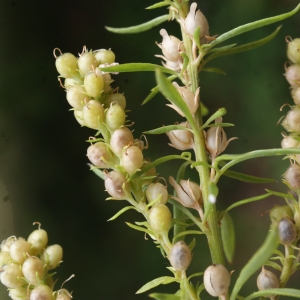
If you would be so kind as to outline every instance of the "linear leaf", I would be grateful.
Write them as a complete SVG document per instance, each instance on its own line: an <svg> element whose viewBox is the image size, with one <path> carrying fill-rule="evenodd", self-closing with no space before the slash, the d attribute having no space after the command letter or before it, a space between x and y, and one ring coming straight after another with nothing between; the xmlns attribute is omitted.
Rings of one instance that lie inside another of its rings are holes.
<svg viewBox="0 0 300 300"><path fill-rule="evenodd" d="M115 220L115 219L128 210L133 209L138 210L133 206L128 206L126 207L125 207L122 209L112 217L109 219L107 220L110 221Z"/></svg>
<svg viewBox="0 0 300 300"><path fill-rule="evenodd" d="M169 126L165 126L151 130L143 132L145 134L161 134L174 130L186 130L190 131L192 130L184 126L180 125L167 125Z"/></svg>
<svg viewBox="0 0 300 300"><path fill-rule="evenodd" d="M182 159L187 161L191 161L191 154L187 152L183 152L182 155L171 155L162 157L152 162L145 167L140 171L136 172L135 174L130 177L130 180L134 180L136 178L140 177L140 175L157 166L165 162L172 160L178 159Z"/></svg>
<svg viewBox="0 0 300 300"><path fill-rule="evenodd" d="M154 9L169 5L170 5L170 4L164 1L160 2L159 2L145 8L148 9Z"/></svg>
<svg viewBox="0 0 300 300"><path fill-rule="evenodd" d="M269 42L277 35L280 30L282 26L279 26L273 33L266 37L256 41L239 46L232 48L234 47L227 48L223 47L220 49L224 49L222 51L218 51L207 57L204 62L203 65L216 58L227 55L230 55L243 52L249 51L264 45L265 44ZM215 48L213 50L215 51L219 48Z"/></svg>
<svg viewBox="0 0 300 300"><path fill-rule="evenodd" d="M105 180L105 177L103 171L102 171L99 169L95 167L91 164L87 164L91 167L91 171L92 171L99 177L104 180Z"/></svg>
<svg viewBox="0 0 300 300"><path fill-rule="evenodd" d="M200 70L207 72L216 73L223 75L226 75L226 72L218 68L213 67L205 68L204 67Z"/></svg>
<svg viewBox="0 0 300 300"><path fill-rule="evenodd" d="M216 119L225 115L227 112L225 108L221 108L219 109L209 118L208 119L203 125L201 128L202 129L206 128L208 125Z"/></svg>
<svg viewBox="0 0 300 300"><path fill-rule="evenodd" d="M192 127L196 127L195 126L194 120L190 111L187 105L180 95L176 88L172 85L162 73L158 68L156 71L156 80L160 90L163 95L172 103L181 110L181 111L185 116L189 122Z"/></svg>
<svg viewBox="0 0 300 300"><path fill-rule="evenodd" d="M109 31L114 33L123 34L133 34L143 32L148 30L168 20L169 19L169 15L162 15L162 16L155 18L147 22L143 23L142 24L128 27L121 28L117 28L106 26L104 27Z"/></svg>
<svg viewBox="0 0 300 300"><path fill-rule="evenodd" d="M249 203L257 201L262 200L272 195L272 193L266 193L268 194L264 194L259 196L251 197L243 200L237 201L239 202L234 203L228 207L225 211L227 212L236 207Z"/></svg>
<svg viewBox="0 0 300 300"><path fill-rule="evenodd" d="M175 240L178 241L178 237L184 236L190 234L205 234L201 231L197 230L185 230L187 231L183 231L173 237L173 243Z"/></svg>
<svg viewBox="0 0 300 300"><path fill-rule="evenodd" d="M228 212L224 212L223 216L221 220L221 227L220 225L221 237L225 256L227 260L230 264L233 262L233 258L235 250L235 234L234 225L232 220Z"/></svg>
<svg viewBox="0 0 300 300"><path fill-rule="evenodd" d="M262 291L255 292L243 299L245 300L249 300L263 296L270 295L279 295L292 297L296 298L300 298L300 290L287 288L278 288L274 289L270 289Z"/></svg>
<svg viewBox="0 0 300 300"><path fill-rule="evenodd" d="M276 180L271 178L256 177L256 176L249 175L234 171L228 170L224 172L224 175L230 178L231 178L245 182L252 183L269 183L276 182Z"/></svg>
<svg viewBox="0 0 300 300"><path fill-rule="evenodd" d="M179 296L177 296L173 294L166 294L158 293L154 293L149 295L150 298L153 298L157 300L181 300L181 297Z"/></svg>
<svg viewBox="0 0 300 300"><path fill-rule="evenodd" d="M252 275L267 261L277 247L278 245L278 231L276 225L271 225L270 230L263 244L262 245L251 258L248 263L244 266L239 275L234 286L230 299L231 300L235 300L240 290L244 284L249 278Z"/></svg>
<svg viewBox="0 0 300 300"><path fill-rule="evenodd" d="M105 72L133 72L150 71L154 71L158 69L162 72L168 73L171 74L177 74L176 72L172 70L159 65L148 63L126 63L128 64L123 64L112 66L105 67L101 67L100 69Z"/></svg>
<svg viewBox="0 0 300 300"><path fill-rule="evenodd" d="M154 97L155 97L155 95L159 93L159 87L157 86L153 88L152 88L150 93L149 94L142 103L142 105L146 104L148 102ZM177 77L176 75L172 75L168 77L167 76L167 80L171 81Z"/></svg>
<svg viewBox="0 0 300 300"><path fill-rule="evenodd" d="M206 47L212 48L220 43L224 42L224 41L241 34L261 27L269 25L273 23L278 22L285 19L290 17L299 11L300 7L299 3L296 8L293 10L287 13L272 17L263 19L243 25L238 27L223 34L218 37L208 45ZM206 45L202 46L204 48L205 46Z"/></svg>
<svg viewBox="0 0 300 300"><path fill-rule="evenodd" d="M167 284L178 281L179 280L173 277L168 276L164 276L155 279L147 283L140 288L136 293L137 294L143 293L159 285L163 284Z"/></svg>
<svg viewBox="0 0 300 300"><path fill-rule="evenodd" d="M135 230L144 232L150 235L151 235L151 232L147 229L133 224L128 222L125 222L127 225L133 229L135 229Z"/></svg>

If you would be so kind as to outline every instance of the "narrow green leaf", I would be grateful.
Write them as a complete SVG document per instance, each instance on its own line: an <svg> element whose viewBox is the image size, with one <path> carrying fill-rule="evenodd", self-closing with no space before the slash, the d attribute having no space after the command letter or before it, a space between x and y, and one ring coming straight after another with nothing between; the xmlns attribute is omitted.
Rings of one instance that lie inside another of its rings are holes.
<svg viewBox="0 0 300 300"><path fill-rule="evenodd" d="M191 275L188 277L188 281L190 281L191 278L196 277L202 276L204 273L205 272L197 272L199 273L195 273Z"/></svg>
<svg viewBox="0 0 300 300"><path fill-rule="evenodd" d="M179 296L177 296L173 294L166 294L158 293L154 293L149 295L150 298L153 298L157 300L181 300L181 297Z"/></svg>
<svg viewBox="0 0 300 300"><path fill-rule="evenodd" d="M296 149L289 148L291 149L284 148L286 149L278 148L280 149L275 149L257 150L238 155L220 155L220 156L216 158L215 163L214 165L219 163L220 161L225 160L230 160L230 162L225 165L221 170L221 174L222 174L228 169L234 165L243 161L256 158L263 157L274 156L285 155L296 154L300 154L300 149Z"/></svg>
<svg viewBox="0 0 300 300"><path fill-rule="evenodd" d="M130 177L130 181L134 180L136 178L140 177L141 175L154 167L155 167L163 163L171 160L180 159L188 161L192 160L191 159L191 155L189 152L189 156L181 155L171 155L162 157L152 162L145 167L140 171L136 172L135 174ZM188 152L183 152L186 154Z"/></svg>
<svg viewBox="0 0 300 300"><path fill-rule="evenodd" d="M236 46L238 44L234 43L236 44L232 44L216 48L214 48L210 49L207 53L208 54L219 52L227 51L227 50L232 48Z"/></svg>
<svg viewBox="0 0 300 300"><path fill-rule="evenodd" d="M192 128L196 126L195 125L194 120L190 111L187 105L182 98L177 90L167 79L162 73L159 69L157 69L155 75L156 73L156 81L162 94L172 103L180 109L181 111L185 116L189 122Z"/></svg>
<svg viewBox="0 0 300 300"><path fill-rule="evenodd" d="M223 216L221 220L221 227L220 225L221 237L225 256L227 260L230 264L233 262L233 258L235 250L235 234L234 225L232 220L228 212L224 212Z"/></svg>
<svg viewBox="0 0 300 300"><path fill-rule="evenodd" d="M151 232L147 229L133 224L128 222L125 222L127 225L133 229L135 229L135 230L144 232L150 235L151 235Z"/></svg>
<svg viewBox="0 0 300 300"><path fill-rule="evenodd" d="M290 199L294 199L294 197L290 194L283 193L275 191L274 191L267 189L266 190L267 192L273 195L284 198Z"/></svg>
<svg viewBox="0 0 300 300"><path fill-rule="evenodd" d="M214 121L218 118L224 116L227 112L225 108L221 108L219 109L209 118L208 119L203 125L201 128L201 129L205 129L210 123Z"/></svg>
<svg viewBox="0 0 300 300"><path fill-rule="evenodd" d="M212 48L220 43L225 42L224 41L241 34L261 27L269 25L273 23L278 22L290 17L299 11L300 7L299 3L296 8L293 10L287 13L272 17L263 19L250 23L240 26L223 34L218 37L207 46L206 47Z"/></svg>
<svg viewBox="0 0 300 300"><path fill-rule="evenodd" d="M172 74L174 75L178 73L172 70L159 65L148 63L128 63L126 64L122 64L113 66L103 67L99 68L103 71L108 72L140 72L149 71L153 72L158 69L162 72Z"/></svg>
<svg viewBox="0 0 300 300"><path fill-rule="evenodd" d="M204 67L200 70L207 72L216 73L223 75L226 75L226 72L218 68L213 67L205 68Z"/></svg>
<svg viewBox="0 0 300 300"><path fill-rule="evenodd" d="M109 31L114 33L123 34L133 34L143 32L148 30L168 20L169 19L169 15L162 15L162 16L155 18L147 22L143 23L139 25L122 28L117 28L106 26L104 27Z"/></svg>
<svg viewBox="0 0 300 300"><path fill-rule="evenodd" d="M178 281L179 280L173 277L168 276L164 276L155 279L147 283L140 288L136 293L137 294L143 293L159 285L163 284L167 284Z"/></svg>
<svg viewBox="0 0 300 300"><path fill-rule="evenodd" d="M151 130L143 132L145 134L161 134L174 130L185 130L193 132L192 131L192 130L184 126L180 125L167 125L169 126L165 126Z"/></svg>
<svg viewBox="0 0 300 300"><path fill-rule="evenodd" d="M188 246L191 251L191 253L196 245L196 240L194 237L193 239Z"/></svg>
<svg viewBox="0 0 300 300"><path fill-rule="evenodd" d="M224 175L230 178L231 178L245 182L252 183L269 183L276 182L276 179L258 177L249 175L234 171L233 171L228 170L224 172Z"/></svg>
<svg viewBox="0 0 300 300"><path fill-rule="evenodd" d="M266 266L269 266L279 271L280 272L282 272L282 268L283 270L282 266L281 266L275 262L269 260L263 264Z"/></svg>
<svg viewBox="0 0 300 300"><path fill-rule="evenodd" d="M270 230L264 242L260 248L256 252L249 261L243 268L240 273L237 279L230 297L230 300L235 300L240 290L246 281L267 261L277 247L278 245L278 231L276 225L271 225Z"/></svg>
<svg viewBox="0 0 300 300"><path fill-rule="evenodd" d="M256 41L239 46L233 48L231 47L227 49L224 47L220 48L224 50L218 51L207 57L203 63L203 65L216 58L228 55L249 51L264 45L265 44L269 42L277 35L280 30L282 26L279 26L273 33L266 37ZM211 51L219 49L215 48Z"/></svg>
<svg viewBox="0 0 300 300"><path fill-rule="evenodd" d="M196 44L199 49L201 48L200 40L199 38L201 35L201 30L199 25L194 31L193 36L194 40Z"/></svg>
<svg viewBox="0 0 300 300"><path fill-rule="evenodd" d="M106 221L110 221L114 220L122 214L128 210L133 209L138 210L133 206L129 206L125 207L122 209L112 217Z"/></svg>
<svg viewBox="0 0 300 300"><path fill-rule="evenodd" d="M174 245L174 241L179 239L177 238L183 236L190 234L205 234L201 231L197 230L187 230L180 232L180 233L173 237L173 243Z"/></svg>
<svg viewBox="0 0 300 300"><path fill-rule="evenodd" d="M266 193L268 194L264 194L259 196L252 197L242 200L239 201L234 203L228 207L225 211L227 212L236 207L249 203L257 201L262 200L272 195L271 193Z"/></svg>
<svg viewBox="0 0 300 300"><path fill-rule="evenodd" d="M170 4L164 1L160 2L159 2L150 6L146 7L146 9L154 9L170 5Z"/></svg>
<svg viewBox="0 0 300 300"><path fill-rule="evenodd" d="M249 300L263 296L270 295L276 295L287 296L296 298L300 298L300 290L287 288L278 288L274 289L270 289L262 291L255 292L243 299L245 300Z"/></svg>
<svg viewBox="0 0 300 300"><path fill-rule="evenodd" d="M99 177L104 180L105 180L105 177L103 171L102 171L99 169L95 167L91 164L87 164L91 167L91 171L92 171Z"/></svg>
<svg viewBox="0 0 300 300"><path fill-rule="evenodd" d="M142 105L146 104L148 102L153 98L155 97L155 95L159 93L159 87L157 86L153 88L152 88L150 93L145 99L142 103ZM172 75L168 77L167 76L167 80L172 81L177 77L176 75Z"/></svg>
<svg viewBox="0 0 300 300"><path fill-rule="evenodd" d="M230 123L214 123L216 124L211 124L207 126L207 128L216 127L230 127L235 126L234 124Z"/></svg>

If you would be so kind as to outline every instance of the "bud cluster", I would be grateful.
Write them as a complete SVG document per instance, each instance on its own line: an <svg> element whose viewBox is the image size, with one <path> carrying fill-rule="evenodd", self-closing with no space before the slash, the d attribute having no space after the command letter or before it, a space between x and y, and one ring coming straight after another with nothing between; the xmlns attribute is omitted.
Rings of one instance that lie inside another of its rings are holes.
<svg viewBox="0 0 300 300"><path fill-rule="evenodd" d="M68 291L64 289L57 291L53 291L54 285L52 270L56 268L62 262L63 250L61 246L57 244L47 246L48 242L48 236L45 230L40 228L35 230L28 236L27 240L23 238L18 238L14 236L8 238L1 243L0 262L0 282L9 289L9 296L14 300L37 300L41 299L46 300L71 300L72 296Z"/></svg>

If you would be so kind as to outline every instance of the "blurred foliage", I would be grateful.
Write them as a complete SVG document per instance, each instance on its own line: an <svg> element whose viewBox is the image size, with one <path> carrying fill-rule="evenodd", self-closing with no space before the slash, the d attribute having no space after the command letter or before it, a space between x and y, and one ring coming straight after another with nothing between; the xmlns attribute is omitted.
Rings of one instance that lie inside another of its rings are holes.
<svg viewBox="0 0 300 300"><path fill-rule="evenodd" d="M79 53L85 44L89 49L112 48L119 63L138 62L159 63L160 59L153 57L161 52L154 42L160 42L159 27L138 35L117 35L105 31L104 25L121 27L139 24L166 12L164 8L148 11L143 8L153 4L152 0L69 1L3 0L0 5L0 174L8 189L14 212L14 233L18 236L27 237L34 228L31 224L38 220L49 233L49 243L60 243L64 249L64 262L58 270L60 279L56 288L73 273L77 276L66 284L66 288L74 291L74 299L148 299L147 295L133 295L143 284L156 277L169 275L165 267L169 265L150 240L145 240L142 234L125 226L124 221L142 220L140 216L130 211L115 221L107 223L108 219L123 206L123 202L105 202L106 195L103 184L87 167L86 149L88 145L85 140L95 132L77 124L65 98L64 91L59 87L52 51L57 46L64 52ZM227 149L227 153L238 153L261 148L276 148L280 146L282 128L275 123L284 114L278 110L285 103L292 104L287 83L283 75L286 49L285 36L300 37L300 14L282 22L283 26L278 36L269 44L253 51L212 61L208 66L222 68L228 75L201 73L201 99L212 112L223 106L228 112L223 121L233 123L235 127L226 129L228 137L237 136L239 140L233 141ZM211 35L219 34L246 23L292 10L300 2L296 0L201 0L197 4L209 21ZM155 83L153 73L133 73L114 76L115 83L126 96L129 119L134 120L135 136L139 137L143 131L180 121L176 113L167 108L163 96L158 96L145 106L139 106ZM238 226L236 259L229 269L237 270L246 262L267 234L269 219L267 215L259 215L283 200L276 198L269 198L259 203L254 203L232 211L233 220ZM237 183L230 179L221 179L218 206L224 208L238 200L259 194L267 187L279 190L285 190L280 178L289 163L278 158L268 158L244 163L235 169L254 175L277 178L278 183L266 186ZM209 264L208 250L203 236L197 240L191 272L202 270ZM149 136L150 148L144 153L153 159L168 152L178 153L167 146L168 140L166 136ZM279 25L275 24L240 36L229 42L245 43L267 36ZM179 165L172 163L157 170L163 176L174 175ZM171 34L179 37L179 25L170 22L162 25ZM163 292L176 289L175 283L156 289ZM256 290L255 281L248 285L249 291ZM188 174L192 179L195 174Z"/></svg>

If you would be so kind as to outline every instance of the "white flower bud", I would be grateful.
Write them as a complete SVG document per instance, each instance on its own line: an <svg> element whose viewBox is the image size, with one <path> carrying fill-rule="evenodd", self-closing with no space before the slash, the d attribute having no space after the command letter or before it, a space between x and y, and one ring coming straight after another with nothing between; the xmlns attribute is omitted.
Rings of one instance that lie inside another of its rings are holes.
<svg viewBox="0 0 300 300"><path fill-rule="evenodd" d="M281 142L281 147L285 149L286 148L298 148L300 144L300 141L296 140L292 135L286 136L288 135L283 135L283 138Z"/></svg>
<svg viewBox="0 0 300 300"><path fill-rule="evenodd" d="M205 43L206 41L205 35L209 35L209 28L208 23L206 18L200 10L196 11L197 5L196 1L195 2L191 4L189 13L188 14L184 22L185 28L186 33L190 36L193 37L196 28L200 27L200 40L201 44Z"/></svg>
<svg viewBox="0 0 300 300"><path fill-rule="evenodd" d="M260 291L262 291L268 289L278 288L279 286L279 282L275 274L270 271L266 270L263 266L261 272L257 278L257 286ZM264 295L264 297L269 298L271 298L275 296L276 295Z"/></svg>
<svg viewBox="0 0 300 300"><path fill-rule="evenodd" d="M8 264L4 266L3 266L2 270L0 274L0 279L2 284L6 286L8 288L17 288L23 285L24 283L23 281L19 280L19 277L23 277L23 272L22 274L21 266L17 264Z"/></svg>
<svg viewBox="0 0 300 300"><path fill-rule="evenodd" d="M179 271L183 271L187 269L191 262L192 256L191 251L187 244L183 241L180 241L175 244L172 247L170 251L169 258L171 264L173 268Z"/></svg>
<svg viewBox="0 0 300 300"><path fill-rule="evenodd" d="M8 252L0 252L0 269L5 265L12 260L10 256L10 253Z"/></svg>
<svg viewBox="0 0 300 300"><path fill-rule="evenodd" d="M30 300L55 300L54 298L52 289L46 285L40 285L36 287L31 291L30 298Z"/></svg>
<svg viewBox="0 0 300 300"><path fill-rule="evenodd" d="M286 72L285 75L286 79L291 86L300 86L300 64L294 64L286 68Z"/></svg>
<svg viewBox="0 0 300 300"><path fill-rule="evenodd" d="M110 144L111 148L114 152L115 154L120 155L122 154L124 147L129 146L129 144L134 142L134 138L131 131L126 127L122 127L114 131L111 137Z"/></svg>
<svg viewBox="0 0 300 300"><path fill-rule="evenodd" d="M80 85L76 84L68 88L66 96L67 100L71 106L77 110L82 110L84 104L90 100L90 98L86 93L86 91L84 87Z"/></svg>
<svg viewBox="0 0 300 300"><path fill-rule="evenodd" d="M206 290L210 295L215 297L225 295L230 285L230 279L231 281L230 275L227 269L221 264L215 264L210 266L205 270L203 279L204 281L204 285Z"/></svg>
<svg viewBox="0 0 300 300"><path fill-rule="evenodd" d="M28 283L30 283L34 285L36 285L42 281L44 274L44 267L42 261L37 257L33 256L29 256L24 262L22 266L22 272L24 276Z"/></svg>
<svg viewBox="0 0 300 300"><path fill-rule="evenodd" d="M166 133L169 138L171 142L169 145L179 150L183 150L192 149L193 147L194 142L193 139L193 135L190 131L186 130L173 130L171 131ZM188 127L186 122L183 122L179 124L179 125Z"/></svg>
<svg viewBox="0 0 300 300"><path fill-rule="evenodd" d="M29 300L29 297L27 295L27 290L26 288L18 287L20 288L9 289L9 295L12 300Z"/></svg>
<svg viewBox="0 0 300 300"><path fill-rule="evenodd" d="M297 164L291 164L290 166L285 173L284 176L286 184L293 190L296 191L300 191L300 166Z"/></svg>
<svg viewBox="0 0 300 300"><path fill-rule="evenodd" d="M161 28L160 33L160 34L163 38L162 42L159 46L162 50L163 54L167 60L171 61L176 62L179 60L181 60L180 51L183 51L183 45L181 41L177 38L171 35L169 36L166 30Z"/></svg>
<svg viewBox="0 0 300 300"><path fill-rule="evenodd" d="M31 255L31 244L23 239L24 238L20 238L17 240L11 245L10 250L10 255L13 261L19 264L22 264L25 260L27 258L27 254Z"/></svg>
<svg viewBox="0 0 300 300"><path fill-rule="evenodd" d="M292 87L291 94L291 95L293 99L295 104L298 105L300 104L300 87L294 87L293 89Z"/></svg>

